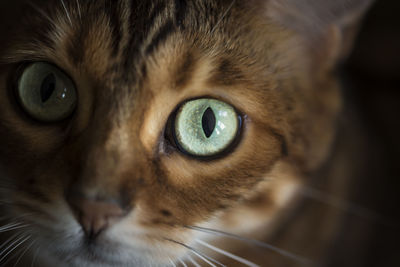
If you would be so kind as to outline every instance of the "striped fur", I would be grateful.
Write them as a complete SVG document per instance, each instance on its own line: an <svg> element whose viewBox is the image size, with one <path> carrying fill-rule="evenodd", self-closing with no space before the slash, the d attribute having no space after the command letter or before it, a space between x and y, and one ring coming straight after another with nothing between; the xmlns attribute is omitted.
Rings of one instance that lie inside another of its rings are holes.
<svg viewBox="0 0 400 267"><path fill-rule="evenodd" d="M15 17L21 18L8 34L9 38L0 48L0 134L3 144L0 148L0 168L12 182L13 188L0 195L13 203L13 209L3 208L7 217L16 218L26 213L33 215L22 219L40 247L38 261L44 266L161 266L184 260L190 251L179 243L196 248L195 238L200 236L186 226L208 226L250 236L270 237L286 212L291 209L297 191L306 180L306 175L320 166L328 156L335 130L335 120L341 105L334 70L342 50L341 25L335 25L335 20L330 21L325 33L309 37L275 18L280 14L270 14L270 1L192 0L140 0L50 1L28 1L23 12L15 8ZM231 153L213 161L201 161L182 155L165 137L167 121L178 105L185 100L203 96L212 97L230 103L243 115L244 125L239 143ZM41 124L31 120L19 108L11 93L15 71L22 62L49 61L62 69L74 80L79 96L78 108L70 119L56 124ZM130 208L129 214L103 234L96 245L86 246L80 227L65 200L65 195L72 187L96 198L113 198ZM269 261L261 257L259 264L271 262L289 266L275 254ZM232 245L220 238L224 247Z"/></svg>

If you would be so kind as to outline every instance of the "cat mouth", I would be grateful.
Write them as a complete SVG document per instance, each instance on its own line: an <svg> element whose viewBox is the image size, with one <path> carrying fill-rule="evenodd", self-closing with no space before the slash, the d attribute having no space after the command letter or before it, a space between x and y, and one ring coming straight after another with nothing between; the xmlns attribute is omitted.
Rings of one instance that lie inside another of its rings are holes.
<svg viewBox="0 0 400 267"><path fill-rule="evenodd" d="M87 266L105 267L134 266L144 266L148 262L154 260L154 256L150 248L131 247L108 239L100 235L97 239L82 237L80 243L73 247L72 246L65 250L59 251L54 253L58 261L68 263L68 266L74 267ZM156 262L154 266L158 266Z"/></svg>

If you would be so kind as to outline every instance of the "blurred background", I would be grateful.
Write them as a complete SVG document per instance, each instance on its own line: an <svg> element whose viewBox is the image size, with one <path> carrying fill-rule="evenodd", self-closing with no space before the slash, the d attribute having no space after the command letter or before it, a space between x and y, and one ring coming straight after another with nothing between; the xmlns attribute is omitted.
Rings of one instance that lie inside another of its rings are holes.
<svg viewBox="0 0 400 267"><path fill-rule="evenodd" d="M370 234L362 236L362 230L358 230L359 220L349 220L347 225L356 231L361 232L341 237L343 241L336 244L340 256L335 259L331 266L343 266L342 260L355 259L353 264L347 262L345 266L372 266L377 267L400 266L400 145L400 0L377 0L367 15L353 51L349 59L342 70L345 87L344 93L348 109L360 117L365 131L368 136L368 150L370 154L365 164L365 170L355 184L351 201L377 213L383 220L379 222L370 222L368 226ZM366 246L358 246L356 242L363 242Z"/></svg>

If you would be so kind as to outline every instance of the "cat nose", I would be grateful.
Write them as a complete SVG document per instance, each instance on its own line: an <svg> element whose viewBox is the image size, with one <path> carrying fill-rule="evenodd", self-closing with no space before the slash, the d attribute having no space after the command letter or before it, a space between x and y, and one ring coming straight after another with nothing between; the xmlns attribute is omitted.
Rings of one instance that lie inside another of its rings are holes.
<svg viewBox="0 0 400 267"><path fill-rule="evenodd" d="M90 198L85 197L77 194L72 194L74 195L67 196L67 201L78 220L87 237L90 239L94 239L104 230L110 226L115 223L125 215L126 211L115 201L109 200L111 201L98 200Z"/></svg>

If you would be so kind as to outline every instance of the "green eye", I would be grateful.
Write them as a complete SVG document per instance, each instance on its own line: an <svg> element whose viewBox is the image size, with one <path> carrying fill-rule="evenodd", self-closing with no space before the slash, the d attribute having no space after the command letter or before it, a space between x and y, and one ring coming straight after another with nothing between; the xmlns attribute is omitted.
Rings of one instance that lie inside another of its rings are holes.
<svg viewBox="0 0 400 267"><path fill-rule="evenodd" d="M77 93L74 85L70 78L65 75L60 69L50 64L42 62L38 62L30 65L23 71L18 81L17 90L17 96L22 107L30 116L37 120L45 122L54 122L62 120L71 115L75 108L77 103Z"/></svg>
<svg viewBox="0 0 400 267"><path fill-rule="evenodd" d="M213 99L198 99L187 102L181 106L176 115L174 125L174 130L176 142L183 151L194 156L206 157L207 156L213 156L224 151L231 145L238 133L240 126L240 118L233 107L223 102Z"/></svg>

